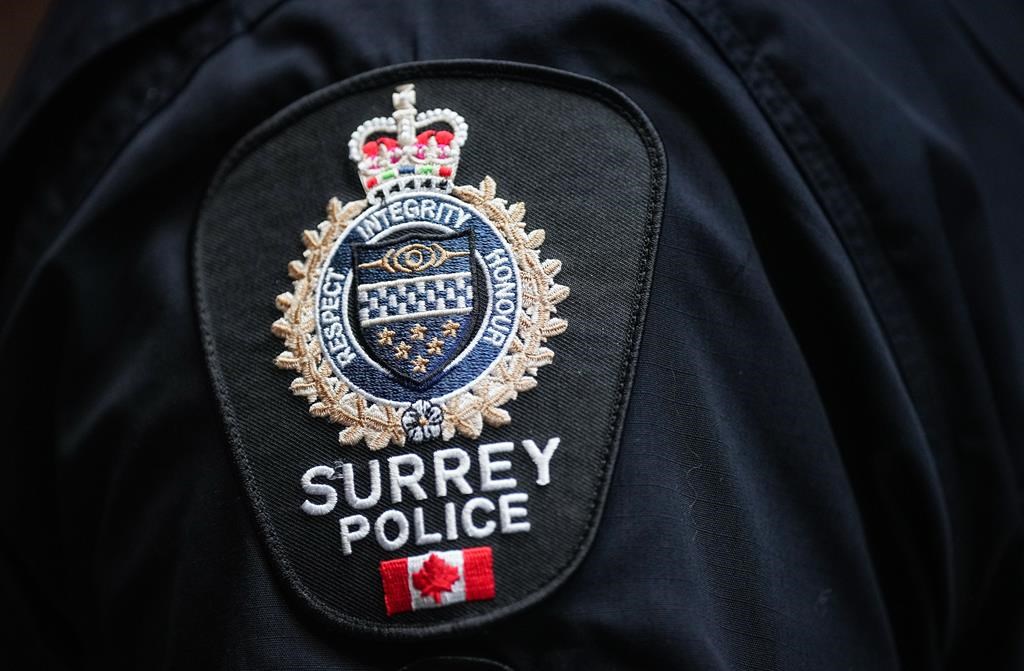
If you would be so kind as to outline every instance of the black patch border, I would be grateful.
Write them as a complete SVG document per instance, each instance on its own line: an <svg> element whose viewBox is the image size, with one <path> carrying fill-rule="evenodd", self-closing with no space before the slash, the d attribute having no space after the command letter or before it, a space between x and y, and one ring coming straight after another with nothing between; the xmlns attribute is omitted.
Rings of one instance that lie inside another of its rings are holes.
<svg viewBox="0 0 1024 671"><path fill-rule="evenodd" d="M336 83L305 96L271 117L239 141L223 160L195 214L191 232L190 274L199 318L198 323L210 376L221 410L232 453L256 519L258 529L271 556L270 565L289 587L284 593L305 610L352 633L393 640L423 639L468 631L519 612L547 597L567 580L584 559L594 539L605 502L623 430L648 305L664 205L667 176L667 163L662 143L654 127L641 109L620 91L596 79L542 66L497 60L461 59L404 63L376 69ZM647 153L651 175L646 208L640 266L632 296L632 311L625 336L631 344L619 368L616 399L605 445L603 463L585 531L565 564L556 568L545 584L514 603L464 619L422 626L378 625L335 611L307 588L292 568L281 543L273 530L239 434L237 418L229 402L227 386L221 373L206 304L204 279L199 272L199 216L240 161L297 119L346 95L418 78L452 77L490 79L497 77L559 89L596 100L623 118L636 131Z"/></svg>

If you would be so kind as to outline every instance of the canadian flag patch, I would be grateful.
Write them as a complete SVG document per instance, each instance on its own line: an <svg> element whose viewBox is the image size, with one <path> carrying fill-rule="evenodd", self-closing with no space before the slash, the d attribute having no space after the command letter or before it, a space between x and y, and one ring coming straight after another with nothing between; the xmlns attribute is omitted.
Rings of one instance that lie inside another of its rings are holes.
<svg viewBox="0 0 1024 671"><path fill-rule="evenodd" d="M380 562L380 571L383 584L385 605L388 615L417 610L445 606L466 601L489 600L495 597L495 584L493 572L491 548L486 546L459 550L437 552Z"/></svg>

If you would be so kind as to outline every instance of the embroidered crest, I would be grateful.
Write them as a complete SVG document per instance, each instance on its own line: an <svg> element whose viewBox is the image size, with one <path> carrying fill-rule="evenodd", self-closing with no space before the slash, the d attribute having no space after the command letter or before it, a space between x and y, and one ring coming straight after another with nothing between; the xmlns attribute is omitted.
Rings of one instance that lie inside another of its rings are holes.
<svg viewBox="0 0 1024 671"><path fill-rule="evenodd" d="M338 440L345 446L364 442L370 449L480 435L484 425L501 426L513 420L503 405L536 386L538 370L554 359L546 341L568 328L556 308L570 290L554 282L561 262L540 257L543 229L526 230L524 205L497 198L495 181L487 176L478 188L452 185L469 128L463 117L446 108L417 113L414 86L404 84L393 93L394 115L370 120L357 127L349 142L350 158L357 163L366 199L344 204L333 198L328 205L326 221L303 233L304 257L288 265L294 289L276 298L283 315L271 328L288 348L277 357L276 366L297 372L290 390L308 401L310 414L342 425Z"/></svg>

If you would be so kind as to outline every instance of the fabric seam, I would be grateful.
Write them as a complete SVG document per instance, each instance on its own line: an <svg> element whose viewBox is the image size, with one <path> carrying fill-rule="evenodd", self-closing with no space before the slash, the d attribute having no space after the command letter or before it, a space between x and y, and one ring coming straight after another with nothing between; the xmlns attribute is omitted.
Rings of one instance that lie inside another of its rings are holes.
<svg viewBox="0 0 1024 671"><path fill-rule="evenodd" d="M929 391L928 373L917 352L906 344L915 341L908 311L899 307L903 300L873 237L863 205L849 186L841 168L830 154L815 125L768 64L756 57L750 42L715 3L707 0L671 0L680 11L690 17L720 49L752 94L752 98L765 111L765 116L793 157L796 166L803 173L856 270L856 274L877 322L888 344L907 395L913 399L918 419L929 441L941 443L941 434L935 427L935 399Z"/></svg>

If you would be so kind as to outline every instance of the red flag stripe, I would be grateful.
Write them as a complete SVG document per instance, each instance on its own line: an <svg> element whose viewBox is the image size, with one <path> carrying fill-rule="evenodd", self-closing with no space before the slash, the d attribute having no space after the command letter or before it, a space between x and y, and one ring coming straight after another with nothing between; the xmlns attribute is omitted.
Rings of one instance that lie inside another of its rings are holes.
<svg viewBox="0 0 1024 671"><path fill-rule="evenodd" d="M380 570L383 584L385 605L389 616L394 614L412 610L412 602L409 588L408 565L407 558L402 558L380 562Z"/></svg>
<svg viewBox="0 0 1024 671"><path fill-rule="evenodd" d="M484 600L494 599L495 594L495 582L493 572L492 549L486 546L467 549L463 551L464 576L467 601Z"/></svg>

